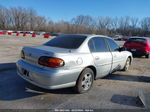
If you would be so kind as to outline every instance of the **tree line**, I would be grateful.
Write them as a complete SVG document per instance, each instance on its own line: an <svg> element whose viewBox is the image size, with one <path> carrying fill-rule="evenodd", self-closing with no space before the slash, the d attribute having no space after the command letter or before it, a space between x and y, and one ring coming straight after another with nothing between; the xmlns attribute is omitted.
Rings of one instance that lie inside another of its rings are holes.
<svg viewBox="0 0 150 112"><path fill-rule="evenodd" d="M136 36L150 36L150 17L147 17L140 19L136 17L131 17L127 16L123 17L100 17L102 16L96 17L92 17L88 15L80 15L73 18L69 21L65 21L63 20L56 22L52 20L48 19L43 16L39 16L35 10L31 8L27 8L17 7L7 8L3 6L0 6L0 30L11 30L30 31L40 31L60 33L70 33L77 34L75 33L83 34L81 33L88 34L93 34L110 35L108 36L117 35Z"/></svg>

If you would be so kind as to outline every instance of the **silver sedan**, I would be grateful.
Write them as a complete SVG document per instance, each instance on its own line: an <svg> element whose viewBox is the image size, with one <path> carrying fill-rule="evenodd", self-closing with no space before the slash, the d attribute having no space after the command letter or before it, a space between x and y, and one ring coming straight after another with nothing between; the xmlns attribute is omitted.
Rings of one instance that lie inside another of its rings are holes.
<svg viewBox="0 0 150 112"><path fill-rule="evenodd" d="M56 89L70 87L74 87L77 92L82 93L86 92L90 90L93 84L93 81L97 79L105 76L109 74L118 70L124 70L124 71L128 70L130 63L131 65L132 59L132 55L129 51L125 51L116 44L115 41L108 37L100 35L81 35L67 34L69 35L64 35L52 39L43 45L31 47L24 47L21 52L21 59L17 61L17 71L19 75L20 76L24 79L33 84L43 88L50 89Z"/></svg>

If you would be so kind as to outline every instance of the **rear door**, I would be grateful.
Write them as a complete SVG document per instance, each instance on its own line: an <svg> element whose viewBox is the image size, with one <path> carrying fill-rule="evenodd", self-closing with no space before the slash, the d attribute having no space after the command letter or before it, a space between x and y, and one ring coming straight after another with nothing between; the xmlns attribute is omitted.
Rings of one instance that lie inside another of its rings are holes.
<svg viewBox="0 0 150 112"><path fill-rule="evenodd" d="M109 73L111 69L112 60L112 56L106 43L104 39L105 38L99 37L95 37L91 39L90 39L88 44L89 46L89 48L93 57L94 61L97 71L97 77L101 77L106 75L109 74Z"/></svg>

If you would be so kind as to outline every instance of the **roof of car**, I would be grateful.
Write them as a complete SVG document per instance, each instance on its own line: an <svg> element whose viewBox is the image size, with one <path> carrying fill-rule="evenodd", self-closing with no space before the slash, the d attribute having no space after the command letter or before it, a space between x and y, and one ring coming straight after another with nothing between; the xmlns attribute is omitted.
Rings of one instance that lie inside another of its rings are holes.
<svg viewBox="0 0 150 112"><path fill-rule="evenodd" d="M84 36L89 36L93 34L61 34L64 35L71 35Z"/></svg>
<svg viewBox="0 0 150 112"><path fill-rule="evenodd" d="M102 35L90 34L62 34L65 35L74 35L81 36L85 36L89 37L94 36L107 37L109 36Z"/></svg>
<svg viewBox="0 0 150 112"><path fill-rule="evenodd" d="M150 37L138 37L134 36L136 37L130 37L133 38L141 38L150 40Z"/></svg>

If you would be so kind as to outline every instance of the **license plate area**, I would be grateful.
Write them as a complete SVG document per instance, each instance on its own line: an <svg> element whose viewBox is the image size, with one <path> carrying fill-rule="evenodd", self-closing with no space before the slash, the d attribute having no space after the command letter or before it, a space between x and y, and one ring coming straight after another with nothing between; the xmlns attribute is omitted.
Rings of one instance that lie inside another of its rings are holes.
<svg viewBox="0 0 150 112"><path fill-rule="evenodd" d="M29 76L29 71L25 70L27 69L22 68L22 70L21 70L23 75L27 76L28 78Z"/></svg>

